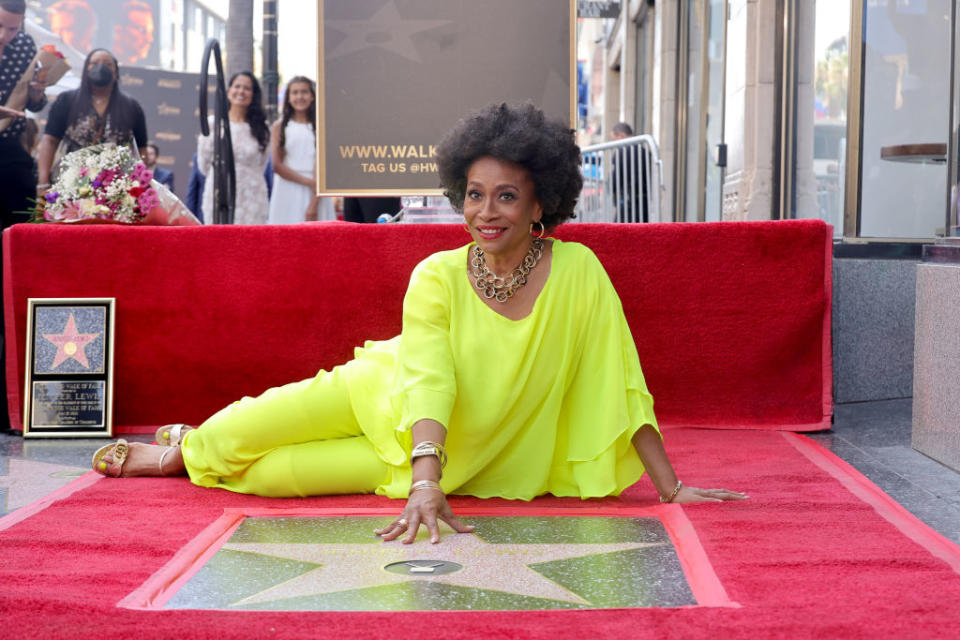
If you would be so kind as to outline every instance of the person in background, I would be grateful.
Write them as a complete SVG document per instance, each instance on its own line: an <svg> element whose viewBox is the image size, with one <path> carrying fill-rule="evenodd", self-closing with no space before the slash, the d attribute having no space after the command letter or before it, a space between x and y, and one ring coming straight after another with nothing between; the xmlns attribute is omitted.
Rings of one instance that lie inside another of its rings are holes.
<svg viewBox="0 0 960 640"><path fill-rule="evenodd" d="M95 49L86 57L79 89L62 92L51 107L45 129L38 150L38 195L44 194L52 181L55 158L85 147L103 143L134 146L142 157L147 143L147 127L144 111L136 100L120 91L119 86L120 67L113 55L105 49Z"/></svg>
<svg viewBox="0 0 960 640"><path fill-rule="evenodd" d="M191 163L191 170L187 190L185 203L189 209L198 219L202 223L204 219L204 215L202 201L206 177L198 168L198 157L196 151L193 155ZM268 198L272 191L272 178L273 176L271 164L269 160L264 170L264 179L267 186Z"/></svg>
<svg viewBox="0 0 960 640"><path fill-rule="evenodd" d="M228 114L236 175L236 202L234 214L234 224L266 224L269 204L267 185L263 175L267 163L270 134L263 105L262 91L259 83L250 71L240 71L230 78L227 95L230 106ZM204 175L209 176L214 155L213 128L213 115L210 119L211 135L198 137L198 168ZM214 223L213 191L214 179L205 180L202 204L207 224Z"/></svg>
<svg viewBox="0 0 960 640"><path fill-rule="evenodd" d="M146 167L153 172L154 179L158 182L167 186L172 193L174 190L174 176L173 172L167 169L157 166L159 155L159 149L157 145L151 142L146 145L143 152L142 159Z"/></svg>
<svg viewBox="0 0 960 640"><path fill-rule="evenodd" d="M648 218L643 201L640 196L640 171L645 161L643 149L635 148L619 148L614 151L611 169L611 186L617 210L617 222L647 222ZM634 136L634 132L631 126L624 122L619 122L612 128L612 140L623 140Z"/></svg>
<svg viewBox="0 0 960 640"><path fill-rule="evenodd" d="M31 200L34 196L35 174L34 160L24 148L21 139L27 127L26 114L5 105L36 54L37 48L32 38L22 30L26 6L24 0L0 0L0 128L0 216L3 228L29 219L28 211L33 208ZM34 112L42 110L46 103L42 82L33 79L30 83L26 108Z"/></svg>
<svg viewBox="0 0 960 640"><path fill-rule="evenodd" d="M187 207L198 219L202 224L203 220L203 213L202 202L205 180L204 174L199 170L197 153L195 152L192 157L191 164L191 170L188 182L185 203Z"/></svg>
<svg viewBox="0 0 960 640"><path fill-rule="evenodd" d="M0 128L0 189L0 221L4 229L16 223L29 221L36 181L34 160L22 145L22 138L27 126L26 114L6 106L6 102L27 70L37 51L36 45L32 38L22 30L26 6L24 0L0 0ZM30 82L26 107L29 111L40 111L46 104L42 83L34 79ZM9 430L4 366L0 371L0 430ZM3 314L0 314L0 361L3 361ZM0 298L2 298L2 279L0 279Z"/></svg>
<svg viewBox="0 0 960 640"><path fill-rule="evenodd" d="M281 117L271 128L271 153L274 181L270 202L268 224L289 224L317 220L318 197L315 193L316 171L315 102L316 96L314 82L303 76L296 76L286 85Z"/></svg>
<svg viewBox="0 0 960 640"><path fill-rule="evenodd" d="M40 133L36 119L27 116L25 126L20 139L23 147L32 158L35 154L39 143ZM34 176L36 173L36 169L34 165Z"/></svg>
<svg viewBox="0 0 960 640"><path fill-rule="evenodd" d="M366 223L376 223L381 215L386 214L392 216L398 213L402 207L402 203L400 197L345 197L344 202L344 220L349 222Z"/></svg>

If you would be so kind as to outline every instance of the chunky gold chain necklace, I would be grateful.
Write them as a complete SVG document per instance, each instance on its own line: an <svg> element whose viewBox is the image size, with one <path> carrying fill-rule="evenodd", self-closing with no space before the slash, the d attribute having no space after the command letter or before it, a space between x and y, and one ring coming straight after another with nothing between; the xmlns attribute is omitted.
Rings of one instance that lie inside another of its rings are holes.
<svg viewBox="0 0 960 640"><path fill-rule="evenodd" d="M537 264L542 256L543 241L535 237L529 251L520 264L507 275L503 277L498 276L489 270L486 264L484 251L477 245L472 248L471 269L476 288L488 299L495 299L499 302L504 303L514 295L520 288L526 284L526 277Z"/></svg>

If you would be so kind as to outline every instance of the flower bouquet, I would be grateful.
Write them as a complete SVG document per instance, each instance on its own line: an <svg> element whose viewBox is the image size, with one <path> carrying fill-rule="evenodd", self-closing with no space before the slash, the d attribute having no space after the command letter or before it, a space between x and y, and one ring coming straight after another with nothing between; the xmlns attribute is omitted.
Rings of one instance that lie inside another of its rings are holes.
<svg viewBox="0 0 960 640"><path fill-rule="evenodd" d="M50 43L39 48L34 59L37 80L48 86L55 84L63 77L70 68L63 54L57 50L55 46Z"/></svg>
<svg viewBox="0 0 960 640"><path fill-rule="evenodd" d="M200 223L170 191L152 179L152 172L134 156L130 148L109 143L84 148L68 154L62 159L59 177L38 204L37 221L69 223L90 222L129 224L181 225L196 225Z"/></svg>

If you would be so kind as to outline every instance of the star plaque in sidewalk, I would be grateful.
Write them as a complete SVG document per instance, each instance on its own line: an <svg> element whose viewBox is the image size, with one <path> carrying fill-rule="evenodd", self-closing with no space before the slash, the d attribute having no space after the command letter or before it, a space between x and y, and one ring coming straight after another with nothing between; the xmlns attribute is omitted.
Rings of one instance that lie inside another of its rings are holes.
<svg viewBox="0 0 960 640"><path fill-rule="evenodd" d="M576 509L561 510L569 515L518 516L464 515L463 519L477 526L474 534L456 534L444 525L440 544L430 544L424 531L413 545L382 541L371 532L392 520L393 516L287 517L246 517L216 551L194 548L198 562L187 574L162 571L154 576L158 585L181 584L175 594L145 596L154 608L179 609L356 611L581 609L696 606L701 603L686 575L698 563L689 561L690 549L679 550L660 513L686 521L681 509L644 509L642 517L576 515ZM687 543L697 536L678 536ZM137 593L150 592L142 586Z"/></svg>

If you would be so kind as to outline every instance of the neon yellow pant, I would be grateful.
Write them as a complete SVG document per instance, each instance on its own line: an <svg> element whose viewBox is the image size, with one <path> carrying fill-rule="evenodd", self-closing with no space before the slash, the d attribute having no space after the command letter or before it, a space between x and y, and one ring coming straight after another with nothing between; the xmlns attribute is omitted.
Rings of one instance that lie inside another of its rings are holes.
<svg viewBox="0 0 960 640"><path fill-rule="evenodd" d="M299 497L317 495L373 492L387 477L389 466L376 455L373 445L362 432L353 411L341 367L328 371L322 371L314 378L270 389L256 398L246 397L221 410L185 436L182 446L183 457L191 481L198 486L222 488L237 492L272 497Z"/></svg>

